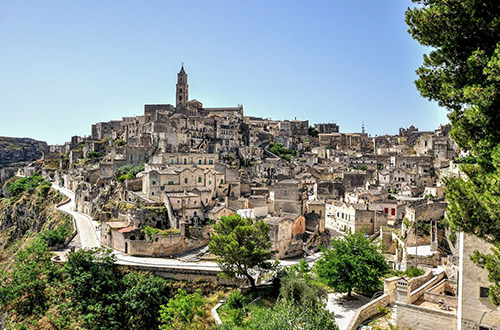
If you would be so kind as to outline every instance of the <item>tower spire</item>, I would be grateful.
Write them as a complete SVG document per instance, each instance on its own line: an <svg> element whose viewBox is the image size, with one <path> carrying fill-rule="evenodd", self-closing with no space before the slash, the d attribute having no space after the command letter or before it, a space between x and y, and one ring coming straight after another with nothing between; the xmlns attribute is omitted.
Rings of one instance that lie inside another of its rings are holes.
<svg viewBox="0 0 500 330"><path fill-rule="evenodd" d="M182 62L181 68L178 74L178 76L176 88L176 107L178 108L187 106L188 96L188 92L187 75L184 69L183 65L184 63Z"/></svg>

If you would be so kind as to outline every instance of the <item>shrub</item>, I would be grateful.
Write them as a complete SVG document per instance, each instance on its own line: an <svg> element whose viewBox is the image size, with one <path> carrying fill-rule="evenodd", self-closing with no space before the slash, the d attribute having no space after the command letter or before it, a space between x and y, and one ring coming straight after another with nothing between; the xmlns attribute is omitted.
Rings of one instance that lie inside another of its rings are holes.
<svg viewBox="0 0 500 330"><path fill-rule="evenodd" d="M101 156L102 155L98 152L94 151L91 151L87 153L86 157L90 159L100 158Z"/></svg>
<svg viewBox="0 0 500 330"><path fill-rule="evenodd" d="M11 195L11 196L15 197L19 195L24 192L30 193L30 194L34 192L37 187L43 186L42 190L42 194L46 194L50 188L51 182L46 181L40 174L36 173L32 175L33 176L20 178L15 181L8 187L8 191Z"/></svg>
<svg viewBox="0 0 500 330"><path fill-rule="evenodd" d="M135 166L132 164L125 165L118 168L115 172L115 177L119 182L123 182L126 179L135 178L138 173L142 171L144 171L144 163L142 163Z"/></svg>
<svg viewBox="0 0 500 330"><path fill-rule="evenodd" d="M65 242L67 237L71 234L72 230L71 230L70 226L69 226L65 224L58 227L56 229L47 231L40 234L41 238L46 241L47 246L52 247L52 246L56 246Z"/></svg>
<svg viewBox="0 0 500 330"><path fill-rule="evenodd" d="M421 269L413 267L411 267L405 271L405 275L406 275L411 278L421 276L425 274L425 271Z"/></svg>
<svg viewBox="0 0 500 330"><path fill-rule="evenodd" d="M243 307L245 299L243 295L242 295L240 291L236 291L238 292L233 293L228 299L226 303L231 309L238 309Z"/></svg>

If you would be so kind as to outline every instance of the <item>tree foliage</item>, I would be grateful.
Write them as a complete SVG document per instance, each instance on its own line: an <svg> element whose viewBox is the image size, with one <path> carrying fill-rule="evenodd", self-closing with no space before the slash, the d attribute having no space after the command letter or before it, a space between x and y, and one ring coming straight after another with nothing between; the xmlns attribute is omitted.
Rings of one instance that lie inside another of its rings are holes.
<svg viewBox="0 0 500 330"><path fill-rule="evenodd" d="M160 311L160 330L175 330L180 329L191 330L196 330L202 328L202 317L205 316L205 309L206 299L201 296L201 289L191 294L188 294L180 288L172 300L171 298L166 305L162 305Z"/></svg>
<svg viewBox="0 0 500 330"><path fill-rule="evenodd" d="M23 177L18 179L9 185L7 190L11 196L15 197L19 195L24 192L31 194L35 192L36 188L40 187L40 194L46 195L51 186L51 183L45 180L38 172L28 177Z"/></svg>
<svg viewBox="0 0 500 330"><path fill-rule="evenodd" d="M68 278L68 282L71 286L70 296L80 313L84 315L84 321L87 326L92 329L121 329L121 324L122 304L118 293L119 289L119 283L114 275L114 265L115 257L110 254L110 250L95 248L90 250L80 250L74 253L69 254L65 267Z"/></svg>
<svg viewBox="0 0 500 330"><path fill-rule="evenodd" d="M381 282L380 279L389 269L384 257L380 246L373 244L361 233L349 233L342 238L334 238L331 243L332 249L326 250L324 254L316 263L316 272L319 280L323 282L339 292L347 292L350 297L353 289L365 292L371 292L377 288Z"/></svg>
<svg viewBox="0 0 500 330"><path fill-rule="evenodd" d="M327 298L327 292L322 286L312 280L306 263L305 262L298 265L298 267L291 267L284 270L283 274L280 278L280 297L298 304L306 305L317 304L322 304Z"/></svg>
<svg viewBox="0 0 500 330"><path fill-rule="evenodd" d="M418 6L406 11L406 21L409 27L409 33L421 44L432 48L429 54L424 55L423 65L417 70L418 79L416 85L422 96L436 101L443 107L449 110L449 118L452 124L451 136L463 150L470 152L470 157L462 162L461 169L469 179L451 178L446 181L446 194L449 204L447 214L453 229L466 232L498 245L500 241L500 163L500 76L500 2L492 0L487 1L471 0L429 0L421 1L413 0ZM500 292L498 279L490 290L493 294ZM490 268L490 279L492 272L500 273L500 263L496 269ZM481 257L477 254L475 260L484 266L479 260L487 260L486 256ZM500 303L500 293L492 301Z"/></svg>
<svg viewBox="0 0 500 330"><path fill-rule="evenodd" d="M258 221L253 223L252 219L245 219L236 214L234 215L224 216L214 228L216 234L211 237L209 245L210 252L217 256L217 262L224 275L233 278L240 276L245 276L249 281L252 287L255 288L255 281L251 273L253 271L264 271L273 269L273 264L270 260L273 254L270 250L272 245L268 236L269 226L262 221Z"/></svg>
<svg viewBox="0 0 500 330"><path fill-rule="evenodd" d="M290 149L285 148L281 143L275 143L271 142L269 145L269 151L270 151L274 154L288 161L290 161L292 156L296 155L296 150Z"/></svg>
<svg viewBox="0 0 500 330"><path fill-rule="evenodd" d="M310 303L303 304L297 303L292 300L282 298L277 301L275 306L265 313L262 319L257 320L254 324L253 328L257 330L293 330L297 329L308 330L338 330L333 314L328 311L318 304Z"/></svg>
<svg viewBox="0 0 500 330"><path fill-rule="evenodd" d="M144 163L141 163L137 165L130 164L124 165L115 170L115 177L117 181L122 182L127 179L135 178L138 173L142 171L144 171Z"/></svg>
<svg viewBox="0 0 500 330"><path fill-rule="evenodd" d="M125 308L125 317L130 329L145 329L149 328L154 329L158 328L159 323L158 316L161 305L166 303L170 294L170 287L167 281L160 277L145 273L132 272L125 275L122 280L125 290L122 296L122 302Z"/></svg>

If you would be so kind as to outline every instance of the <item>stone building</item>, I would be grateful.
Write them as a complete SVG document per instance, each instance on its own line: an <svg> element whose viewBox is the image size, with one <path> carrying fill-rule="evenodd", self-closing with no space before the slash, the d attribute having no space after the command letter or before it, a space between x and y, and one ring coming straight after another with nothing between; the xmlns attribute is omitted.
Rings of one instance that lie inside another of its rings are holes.
<svg viewBox="0 0 500 330"><path fill-rule="evenodd" d="M290 258L298 255L302 255L303 251L302 249L303 244L300 238L300 234L304 234L306 222L305 218L299 214L282 213L280 216L264 218L264 222L269 225L270 229L269 234L272 245L272 250L276 251L276 258Z"/></svg>
<svg viewBox="0 0 500 330"><path fill-rule="evenodd" d="M462 233L460 235L460 259L459 282L458 309L458 329L467 330L500 329L500 307L493 305L488 296L488 291L491 284L488 280L488 271L477 266L469 257L477 250L483 253L491 253L491 244L488 244L476 237Z"/></svg>
<svg viewBox="0 0 500 330"><path fill-rule="evenodd" d="M295 180L289 179L278 182L275 184L274 199L274 209L276 213L286 212L284 213L303 214L303 195L301 191L301 186L299 182Z"/></svg>

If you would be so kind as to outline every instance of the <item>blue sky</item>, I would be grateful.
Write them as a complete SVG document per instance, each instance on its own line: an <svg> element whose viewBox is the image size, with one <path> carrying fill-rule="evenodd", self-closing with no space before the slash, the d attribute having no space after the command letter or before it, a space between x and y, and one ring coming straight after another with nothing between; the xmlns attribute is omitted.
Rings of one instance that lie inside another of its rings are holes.
<svg viewBox="0 0 500 330"><path fill-rule="evenodd" d="M196 98L208 107L243 105L246 115L283 119L309 119L311 123L337 122L342 132L360 132L363 120L368 134L397 134L398 128L413 124L421 130L430 130L447 121L445 110L422 98L414 86L415 71L422 61L422 55L426 50L409 36L404 21L404 11L413 4L408 0L306 1L221 1L217 0L203 1L125 1L0 1L0 135L33 137L53 144L68 141L72 135L90 135L90 124L142 114L144 103L174 103L176 75L184 61L190 87L190 99Z"/></svg>

